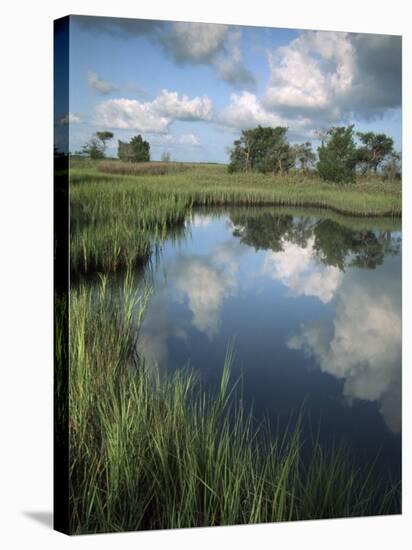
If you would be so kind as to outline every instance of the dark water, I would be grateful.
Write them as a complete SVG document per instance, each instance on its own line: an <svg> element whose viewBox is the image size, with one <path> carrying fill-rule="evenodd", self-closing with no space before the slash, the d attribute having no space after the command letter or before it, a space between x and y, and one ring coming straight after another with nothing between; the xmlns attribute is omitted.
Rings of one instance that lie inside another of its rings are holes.
<svg viewBox="0 0 412 550"><path fill-rule="evenodd" d="M304 429L319 428L322 445L343 440L351 447L354 458L360 465L369 464L376 459L376 470L396 478L400 476L401 446L401 231L391 220L337 222L332 219L297 215L271 210L239 210L217 214L197 213L187 223L187 238L179 242L166 242L153 273L154 292L142 329L141 346L147 359L161 369L173 370L189 364L198 370L205 384L215 384L221 373L229 342L234 341L235 353L233 376L243 374L244 402L253 405L256 416L268 415L283 425L304 405Z"/></svg>

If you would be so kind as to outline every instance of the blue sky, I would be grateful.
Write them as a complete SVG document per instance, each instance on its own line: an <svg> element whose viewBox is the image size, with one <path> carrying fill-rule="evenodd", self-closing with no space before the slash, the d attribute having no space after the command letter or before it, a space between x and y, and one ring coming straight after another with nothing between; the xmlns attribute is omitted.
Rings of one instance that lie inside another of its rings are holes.
<svg viewBox="0 0 412 550"><path fill-rule="evenodd" d="M108 146L108 155L116 155L118 139L127 140L139 133L150 142L152 159L159 159L162 153L168 151L174 160L227 162L228 149L243 129L261 125L288 126L290 142L311 141L317 146L316 131L333 125L355 123L357 130L384 131L394 138L397 149L401 149L401 44L400 37L318 31L307 31L194 23L182 23L94 17L70 16L70 112L58 114L57 124L70 124L70 151L78 151L96 130L110 129L115 136Z"/></svg>

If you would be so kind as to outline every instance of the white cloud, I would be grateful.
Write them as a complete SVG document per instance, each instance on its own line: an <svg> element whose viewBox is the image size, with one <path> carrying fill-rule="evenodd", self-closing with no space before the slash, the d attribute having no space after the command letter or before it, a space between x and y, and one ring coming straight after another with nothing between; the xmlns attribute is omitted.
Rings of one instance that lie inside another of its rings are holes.
<svg viewBox="0 0 412 550"><path fill-rule="evenodd" d="M318 31L310 31L302 34L288 45L279 49L276 57L269 52L268 58L271 71L271 84L266 93L265 103L268 108L283 108L317 110L332 109L336 98L349 90L354 78L355 64L355 50L346 33L342 33Z"/></svg>
<svg viewBox="0 0 412 550"><path fill-rule="evenodd" d="M314 238L309 239L305 248L288 241L283 241L282 246L283 250L279 252L267 251L265 257L262 268L263 273L268 275L274 279L280 281L292 291L297 296L315 296L323 303L327 303L333 299L342 281L343 275L338 268L320 263L314 250Z"/></svg>
<svg viewBox="0 0 412 550"><path fill-rule="evenodd" d="M216 118L216 122L221 125L233 129L240 130L253 128L258 125L275 127L277 126L288 127L289 131L289 139L301 139L311 137L310 120L301 116L290 119L279 114L268 110L257 97L254 93L244 91L240 94L231 93L229 106L220 113Z"/></svg>
<svg viewBox="0 0 412 550"><path fill-rule="evenodd" d="M150 133L164 133L168 131L169 126L172 122L171 118L161 116L154 110L151 102L142 102L125 98L108 100L101 103L97 106L96 111L95 124L101 127L122 129L137 130Z"/></svg>
<svg viewBox="0 0 412 550"><path fill-rule="evenodd" d="M193 121L210 119L213 109L211 100L207 96L190 99L185 94L181 97L175 92L164 90L152 102L144 102L123 98L106 100L99 104L96 109L95 124L101 127L135 130L150 133L166 133L174 120ZM191 141L193 146L195 141L192 136Z"/></svg>
<svg viewBox="0 0 412 550"><path fill-rule="evenodd" d="M365 119L378 115L382 116L387 109L401 106L401 43L399 37L320 31L304 31L295 40L273 52L268 52L268 58L271 74L271 81L262 101L266 108L292 118L299 116L310 116L317 125L335 123L354 116Z"/></svg>
<svg viewBox="0 0 412 550"><path fill-rule="evenodd" d="M77 124L81 123L81 118L73 113L68 113L59 119L59 123L63 125L68 124Z"/></svg>
<svg viewBox="0 0 412 550"><path fill-rule="evenodd" d="M230 105L223 111L219 114L218 121L222 124L232 128L243 129L251 128L257 125L268 126L278 126L285 125L285 120L275 114L264 109L255 94L245 91L240 94L231 94L230 99Z"/></svg>
<svg viewBox="0 0 412 550"><path fill-rule="evenodd" d="M87 76L87 80L90 87L95 91L102 95L106 95L116 90L116 87L108 82L100 78L100 77L97 73L92 71L88 71Z"/></svg>
<svg viewBox="0 0 412 550"><path fill-rule="evenodd" d="M388 427L394 432L399 432L401 415L400 406L401 349L401 315L399 299L400 288L395 287L395 292L391 292L390 284L384 278L379 285L372 285L368 279L355 281L348 278L339 294L336 315L333 325L314 323L303 326L301 332L288 340L288 347L292 349L302 349L316 359L322 371L344 380L343 394L349 401L357 399L379 402L380 411Z"/></svg>
<svg viewBox="0 0 412 550"><path fill-rule="evenodd" d="M177 92L170 92L164 89L159 95L151 104L152 109L160 115L174 119L185 121L210 120L213 111L212 102L207 96L199 97L195 97L192 99L185 95L180 98Z"/></svg>

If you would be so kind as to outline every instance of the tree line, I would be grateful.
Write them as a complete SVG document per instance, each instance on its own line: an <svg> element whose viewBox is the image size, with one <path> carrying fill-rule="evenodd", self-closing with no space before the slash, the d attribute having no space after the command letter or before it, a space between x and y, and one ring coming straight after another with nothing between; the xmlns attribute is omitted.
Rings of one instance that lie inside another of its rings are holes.
<svg viewBox="0 0 412 550"><path fill-rule="evenodd" d="M242 171L256 171L264 173L283 174L297 167L304 172L316 169L321 178L328 181L343 183L354 182L357 174L376 173L380 169L387 178L393 179L400 174L401 155L394 150L394 143L392 138L383 133L363 132L354 132L354 125L338 127L333 127L317 134L322 144L317 148L318 160L309 141L301 144L291 145L287 139L287 127L264 127L260 126L247 130L243 130L239 139L235 140L230 153L230 161L228 168L230 173Z"/></svg>
<svg viewBox="0 0 412 550"><path fill-rule="evenodd" d="M395 151L393 139L384 133L364 132L355 132L354 125L333 127L316 133L320 143L316 155L309 141L299 144L290 144L287 138L288 127L259 127L242 131L239 139L235 140L230 151L230 161L228 167L229 173L255 171L264 173L283 174L288 173L292 168L307 173L315 170L321 178L328 181L342 183L355 182L357 174L364 175L369 172L376 174L379 170L388 180L401 176L401 154ZM131 138L129 142L118 140L118 158L126 162L150 162L150 145L140 134ZM83 147L81 153L95 159L105 159L107 142L115 136L109 131L97 131ZM161 160L165 162L170 160L170 154L164 153Z"/></svg>
<svg viewBox="0 0 412 550"><path fill-rule="evenodd" d="M150 145L148 141L144 140L140 134L139 135L132 137L129 142L118 140L118 156L120 160L128 162L146 162L150 161ZM81 154L88 156L95 160L104 159L106 156L107 141L113 139L114 135L111 131L97 131L92 137L82 148Z"/></svg>

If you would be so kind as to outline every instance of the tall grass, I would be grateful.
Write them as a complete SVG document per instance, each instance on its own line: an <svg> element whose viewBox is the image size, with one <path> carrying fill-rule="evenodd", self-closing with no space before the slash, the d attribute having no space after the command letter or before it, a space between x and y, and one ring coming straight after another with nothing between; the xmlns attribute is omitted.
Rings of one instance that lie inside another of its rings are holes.
<svg viewBox="0 0 412 550"><path fill-rule="evenodd" d="M250 413L245 411L236 388L230 381L230 367L234 357L229 353L223 368L220 388L217 394L205 391L193 372L184 370L160 377L138 353L139 326L151 292L145 290L136 294L130 272L125 278L122 293L113 289L107 276L103 277L97 289L80 285L72 290L70 305L70 378L69 383L70 425L70 501L72 533L79 533L236 524L378 514L399 511L398 490L386 491L384 498L377 498L378 490L355 469L348 457L336 450L325 452L315 443L308 463L302 459L302 438L298 427L291 429L288 438L283 433L274 439L265 425L257 429Z"/></svg>
<svg viewBox="0 0 412 550"><path fill-rule="evenodd" d="M396 217L401 215L401 184L394 182L371 182L343 187L296 174L276 178L259 174L227 174L225 166L213 165L190 166L182 173L171 173L164 175L121 176L98 172L99 166L87 164L83 169L78 163L70 171L71 268L73 273L108 272L135 265L146 260L167 235L182 235L184 218L192 208L200 206L268 206L328 208L336 212L361 216L383 216ZM106 161L116 170L119 163ZM132 164L133 171L138 169Z"/></svg>
<svg viewBox="0 0 412 550"><path fill-rule="evenodd" d="M98 164L97 168L99 172L120 175L130 175L134 176L151 175L163 175L177 173L181 173L191 169L191 165L186 163L170 162L125 162L113 160L111 161L103 161Z"/></svg>
<svg viewBox="0 0 412 550"><path fill-rule="evenodd" d="M70 194L70 233L71 237L70 244L71 269L73 274L79 273L108 272L134 266L146 260L167 235L179 235L183 230L187 205L186 201L177 197L154 197L144 188L134 189L108 184L102 185L97 182L88 182L87 184L72 186Z"/></svg>

